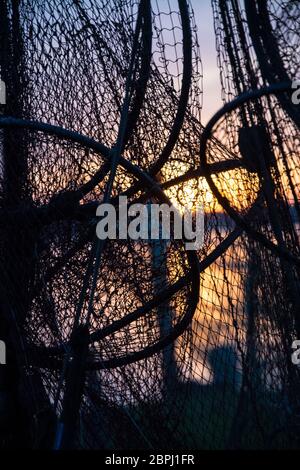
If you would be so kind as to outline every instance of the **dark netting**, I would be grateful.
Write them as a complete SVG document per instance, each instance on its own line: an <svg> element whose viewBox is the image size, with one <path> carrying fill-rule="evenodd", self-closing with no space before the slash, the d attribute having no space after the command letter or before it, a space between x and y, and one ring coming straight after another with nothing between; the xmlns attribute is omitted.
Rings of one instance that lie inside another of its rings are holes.
<svg viewBox="0 0 300 470"><path fill-rule="evenodd" d="M291 82L296 79L297 70L293 61L286 62L287 49L296 56L299 48L298 19L295 2L274 2L262 1L258 6L251 2L213 2L224 99L228 100L233 96L245 94L209 124L213 137L218 137L231 152L230 157L238 161L239 169L235 169L230 176L227 174L217 179L218 190L227 198L235 213L239 211L245 215L256 199L258 192L262 191L268 211L264 224L271 225L270 235L263 240L276 241L279 248L291 252L291 256L298 258L298 250L297 221L299 216L298 187L299 183L297 158L299 151L299 110L292 95ZM251 94L248 90L254 90L264 85L270 85L270 90ZM208 149L209 160L216 161L215 152ZM285 41L280 33L284 23Z"/></svg>
<svg viewBox="0 0 300 470"><path fill-rule="evenodd" d="M192 10L185 1L151 5L149 1L87 2L62 3L1 1L1 79L5 82L7 95L1 126L1 254L3 321L13 373L18 373L18 380L8 379L7 388L15 398L12 407L17 407L24 423L29 446L65 446L71 443L55 441L62 423L68 441L84 436L79 445L86 447L107 446L109 441L98 440L97 420L101 421L105 435L115 440L113 426L119 414L135 423L132 439L140 439L147 422L156 421L150 427L151 437L164 412L163 398L180 378L188 376L189 361L187 354L190 333L186 330L197 306L199 294L196 255L187 253L182 242L109 242L101 246L101 268L95 269L95 253L99 244L95 241L96 209L100 202L118 201L117 196L132 183L138 183L128 201L129 205L154 183L142 170L147 168L154 176L173 155L189 144L190 124L184 119L187 112L199 123L201 68ZM4 423L3 445L12 445L18 440L12 419ZM168 202L159 188L152 197L152 202ZM187 163L191 158L186 150L185 157ZM177 346L171 345L182 334ZM115 445L122 445L120 435ZM143 405L146 410L138 417ZM136 411L128 409L134 404Z"/></svg>
<svg viewBox="0 0 300 470"><path fill-rule="evenodd" d="M300 45L299 21L300 11L300 6L298 1L281 1L276 0L272 2L268 1L268 9L270 20L272 27L272 33L276 39L276 41L284 67L289 73L291 78L299 78L299 62L296 57L299 55Z"/></svg>
<svg viewBox="0 0 300 470"><path fill-rule="evenodd" d="M229 287L227 301L232 315L240 366L242 370L241 387L228 443L234 447L287 447L296 446L299 434L299 370L291 363L291 347L293 340L299 336L299 235L298 212L299 186L299 122L298 109L292 101L291 80L295 79L294 73L298 73L297 53L299 46L297 2L257 2L213 1L215 27L224 101L228 103L233 98L237 97L211 120L201 140L201 161L210 188L222 206L249 233L239 238L227 253L239 279L236 285L228 266L224 265L225 286ZM214 175L211 170L213 164L231 166L232 170ZM229 151L220 153L215 151L215 138ZM284 50L294 57L289 63ZM265 84L271 87L260 90ZM275 29L265 26L271 23Z"/></svg>

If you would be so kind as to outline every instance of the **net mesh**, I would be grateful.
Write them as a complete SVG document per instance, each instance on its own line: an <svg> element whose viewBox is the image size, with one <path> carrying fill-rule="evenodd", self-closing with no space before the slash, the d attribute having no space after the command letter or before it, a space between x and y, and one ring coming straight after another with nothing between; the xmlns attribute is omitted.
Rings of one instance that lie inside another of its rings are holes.
<svg viewBox="0 0 300 470"><path fill-rule="evenodd" d="M253 237L243 235L237 240L241 250L233 251L233 258L239 267L237 271L245 280L237 284L237 299L242 300L241 305L228 297L235 321L234 327L243 373L241 389L231 438L236 446L245 445L245 433L254 426L256 430L253 439L258 445L280 447L297 445L299 411L297 403L299 384L298 370L291 362L291 346L294 339L298 337L298 325L297 298L299 290L299 274L297 264L299 249L298 205L299 189L298 185L299 123L296 107L292 103L291 97L284 94L261 93L261 98L256 98L254 90L286 80L293 80L298 72L297 60L285 61L286 55L297 54L298 42L298 15L294 13L298 6L297 2L261 2L255 6L253 2L233 2L213 1L218 56L224 102L243 95L230 110L225 108L223 113L212 127L209 138L216 138L230 151L226 154L215 154L213 140L207 142L205 159L209 163L233 160L235 168L229 172L211 175L210 186L222 204L221 196L225 197L234 213L245 221ZM264 249L258 240L270 241L283 249L279 257ZM291 255L288 262L283 253L284 249ZM279 423L271 418L278 411ZM233 287L233 277L226 278ZM266 28L266 24L271 24L274 29ZM270 54L271 41L274 49Z"/></svg>

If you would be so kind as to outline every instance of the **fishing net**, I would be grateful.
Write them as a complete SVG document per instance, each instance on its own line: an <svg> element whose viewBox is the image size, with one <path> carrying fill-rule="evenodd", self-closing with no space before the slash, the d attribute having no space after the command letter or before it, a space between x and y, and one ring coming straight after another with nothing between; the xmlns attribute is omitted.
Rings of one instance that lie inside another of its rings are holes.
<svg viewBox="0 0 300 470"><path fill-rule="evenodd" d="M297 427L294 366L287 372L283 366L295 327L281 320L294 318L293 307L285 303L285 277L277 253L267 250L256 238L244 233L225 213L210 189L205 177L210 173L221 187L231 178L239 188L238 197L246 213L255 215L256 230L262 230L257 214L265 203L253 171L245 166L234 144L242 113L236 109L233 123L228 115L222 118L223 131L209 135L209 151L205 169L200 162L202 68L192 5L184 0L175 1L119 0L112 2L71 0L67 2L7 0L0 2L0 68L8 93L1 124L1 288L1 329L8 345L10 376L3 378L3 393L10 392L3 403L13 410L1 424L3 446L51 447L104 448L204 448L284 446ZM98 204L110 201L118 209L119 195L128 196L127 207L134 203L175 203L178 209L204 207L204 242L197 252L188 252L182 240L108 240L101 245L95 238ZM234 92L234 96L251 88L252 72L241 73L236 62L226 83L238 83L234 76L251 78ZM278 110L295 129L294 117L279 104ZM220 64L229 64L220 45ZM274 233L264 224L264 236L271 239ZM237 192L231 191L230 197L235 202ZM288 248L294 257L295 244ZM254 71L260 67L254 59Z"/></svg>
<svg viewBox="0 0 300 470"><path fill-rule="evenodd" d="M230 438L233 446L296 446L299 433L299 412L297 401L299 386L299 374L291 359L291 345L299 333L298 317L299 273L298 180L299 129L298 110L292 100L291 80L297 68L292 59L290 65L285 59L284 50L297 55L298 41L297 15L293 16L294 9L298 6L293 2L233 2L214 1L213 5L219 64L221 71L223 97L226 104L223 109L212 118L201 137L201 160L209 186L221 205L248 234L237 239L241 249L233 251L234 264L239 276L243 276L245 281L237 286L237 299L243 299L241 304L232 301L230 292L228 298L234 317L241 315L241 320L235 322L236 338L243 374L235 419ZM231 160L232 170L214 175L211 170L213 164L229 164ZM215 152L213 143L216 138L229 152L220 154ZM230 275L227 280L233 292L234 285ZM278 422L272 419L272 414L278 412ZM268 22L272 23L274 30L265 26ZM250 431L252 439L245 437ZM285 27L285 39L281 34Z"/></svg>

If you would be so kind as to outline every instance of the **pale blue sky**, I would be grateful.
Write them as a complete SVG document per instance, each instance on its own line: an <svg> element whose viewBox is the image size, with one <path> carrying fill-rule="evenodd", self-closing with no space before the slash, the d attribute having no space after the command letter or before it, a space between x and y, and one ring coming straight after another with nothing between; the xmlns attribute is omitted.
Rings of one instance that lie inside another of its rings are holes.
<svg viewBox="0 0 300 470"><path fill-rule="evenodd" d="M204 125L216 110L217 111L222 105L219 72L217 65L217 60L213 22L213 18L211 2L210 0L191 0L194 9L196 22L198 29L198 34L202 60L203 64L204 81L203 106L202 119Z"/></svg>

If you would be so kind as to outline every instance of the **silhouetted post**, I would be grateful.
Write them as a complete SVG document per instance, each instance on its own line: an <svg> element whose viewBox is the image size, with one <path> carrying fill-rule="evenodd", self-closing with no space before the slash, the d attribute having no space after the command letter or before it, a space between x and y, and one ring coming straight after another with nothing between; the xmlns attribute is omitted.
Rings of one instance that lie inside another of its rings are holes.
<svg viewBox="0 0 300 470"><path fill-rule="evenodd" d="M244 436L245 427L248 423L250 406L249 385L257 392L260 390L259 385L259 378L260 370L259 363L256 356L256 327L257 305L257 278L258 274L257 257L255 254L255 248L252 243L247 261L247 272L244 289L244 299L246 319L246 349L243 364L243 373L241 379L240 388L238 391L239 396L237 406L232 423L228 441L229 448L239 448L241 444L241 437ZM251 379L251 384L248 383Z"/></svg>
<svg viewBox="0 0 300 470"><path fill-rule="evenodd" d="M1 369L0 383L2 388L2 397L6 396L6 408L12 410L8 422L9 429L3 432L4 441L9 441L5 433L11 436L9 445L13 447L32 447L33 434L40 441L41 431L33 430L33 422L41 424L45 420L41 413L37 419L36 413L45 410L50 404L40 377L33 370L29 372L25 367L26 361L24 339L20 337L20 330L26 319L29 311L31 286L34 278L35 246L38 234L38 226L29 223L25 226L19 222L17 214L32 205L32 200L27 179L28 175L27 163L28 155L28 133L20 129L3 129L0 133L1 142L0 151L3 186L3 207L11 217L1 231L0 290L0 338L5 341L7 349L7 365ZM5 103L1 105L1 113L18 118L28 118L27 79L25 72L23 36L20 18L20 0L0 0L0 65L1 79L5 86Z"/></svg>

